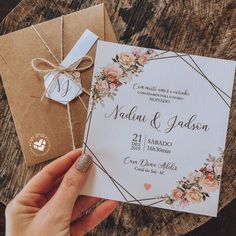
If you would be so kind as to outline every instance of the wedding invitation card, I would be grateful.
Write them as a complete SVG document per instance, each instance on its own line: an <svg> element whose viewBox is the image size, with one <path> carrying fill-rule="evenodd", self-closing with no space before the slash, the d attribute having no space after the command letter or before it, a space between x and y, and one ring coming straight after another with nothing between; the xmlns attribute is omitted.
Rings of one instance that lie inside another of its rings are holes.
<svg viewBox="0 0 236 236"><path fill-rule="evenodd" d="M211 216L217 216L217 211L223 162L223 157L235 70L235 62L174 52L149 49L98 41L91 95L84 141L84 152L90 154L93 158L95 166L84 189L82 194L143 205Z"/></svg>

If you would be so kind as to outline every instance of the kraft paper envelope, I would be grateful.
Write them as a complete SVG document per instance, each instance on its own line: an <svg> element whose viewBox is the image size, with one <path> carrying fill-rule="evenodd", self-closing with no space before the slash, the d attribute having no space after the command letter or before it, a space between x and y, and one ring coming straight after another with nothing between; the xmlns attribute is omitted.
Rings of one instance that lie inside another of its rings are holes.
<svg viewBox="0 0 236 236"><path fill-rule="evenodd" d="M22 30L5 35L0 37L0 71L17 132L22 149L27 165L31 165L58 157L73 149L73 143L72 138L74 138L74 143L76 148L82 146L85 124L87 112L78 97L70 103L70 112L68 113L67 106L61 104L47 98L41 99L44 89L43 75L35 73L31 66L31 60L38 57L46 59L53 62L53 59L31 26ZM116 42L116 37L107 13L103 3L68 15L64 16L64 28L63 32L64 38L64 55L66 56L83 33L87 29L98 35L99 39ZM34 26L46 42L57 58L61 59L61 18L57 18ZM91 81L93 68L81 73L83 87L89 90L91 85ZM96 50L95 44L88 54L94 59ZM80 96L87 105L90 98L85 93Z"/></svg>

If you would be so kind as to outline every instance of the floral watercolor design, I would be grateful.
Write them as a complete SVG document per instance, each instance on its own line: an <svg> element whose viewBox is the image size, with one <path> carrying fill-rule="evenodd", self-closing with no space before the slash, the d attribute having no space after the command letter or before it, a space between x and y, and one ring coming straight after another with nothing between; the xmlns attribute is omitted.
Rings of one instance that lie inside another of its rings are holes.
<svg viewBox="0 0 236 236"><path fill-rule="evenodd" d="M94 103L100 102L102 105L104 97L108 97L114 100L114 96L118 93L118 88L127 83L133 79L133 77L137 77L143 70L145 64L147 64L150 59L154 59L158 56L154 50L149 49L144 52L137 48L133 48L131 52L122 52L114 57L116 58L112 58L113 63L109 64L102 68L102 69L99 73L95 75L96 82L93 88L93 99Z"/></svg>
<svg viewBox="0 0 236 236"><path fill-rule="evenodd" d="M166 51L158 54L153 50L149 49L143 52L139 48L135 48L130 52L122 52L118 54L112 59L113 63L102 67L100 72L95 75L96 81L93 87L93 102L103 104L103 99L107 97L113 100L121 86L130 82L133 78L138 76L142 72L145 65L151 60L158 59L159 55L166 53ZM210 193L219 189L223 163L223 151L220 149L220 157L215 157L210 154L206 160L203 167L190 173L187 177L183 177L178 183L175 189L172 190L170 195L166 194L162 196L157 196L154 198L161 201L155 203L163 202L174 207L176 205L183 207L193 204L201 203L210 197Z"/></svg>
<svg viewBox="0 0 236 236"><path fill-rule="evenodd" d="M203 167L190 173L187 177L182 177L184 178L176 183L178 183L175 189L173 189L170 195L158 196L157 195L156 199L162 199L160 202L164 201L167 204L173 206L177 204L182 207L188 206L190 203L195 204L200 203L204 201L210 197L210 193L215 191L219 189L221 177L223 162L223 153L220 149L221 155L217 158L209 154L209 155L205 162Z"/></svg>

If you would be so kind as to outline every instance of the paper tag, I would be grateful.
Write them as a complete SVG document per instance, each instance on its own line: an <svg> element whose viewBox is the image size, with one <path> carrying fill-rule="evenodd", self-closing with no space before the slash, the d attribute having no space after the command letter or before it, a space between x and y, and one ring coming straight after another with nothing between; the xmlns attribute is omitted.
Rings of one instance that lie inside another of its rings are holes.
<svg viewBox="0 0 236 236"><path fill-rule="evenodd" d="M51 72L44 76L44 83L46 91L45 96L51 99L61 103L66 104L71 101L82 93L82 89L73 79L69 77L64 74L60 74L58 75L58 79L54 79L57 73L55 72ZM77 42L65 58L61 63L60 65L66 68L73 64L74 63L80 58L86 55L92 47L97 40L98 36L90 31L91 30L86 29L85 31Z"/></svg>

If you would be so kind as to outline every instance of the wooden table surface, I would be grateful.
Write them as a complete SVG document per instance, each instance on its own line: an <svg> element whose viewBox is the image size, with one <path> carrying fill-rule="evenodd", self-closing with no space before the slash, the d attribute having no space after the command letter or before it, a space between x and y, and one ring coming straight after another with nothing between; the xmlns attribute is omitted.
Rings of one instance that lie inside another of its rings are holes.
<svg viewBox="0 0 236 236"><path fill-rule="evenodd" d="M214 0L144 0L116 0L112 1L104 0L118 39L122 43L194 54L236 60L236 4L235 0L218 1ZM128 204L121 204L111 217L88 235L178 235L186 233L209 220L209 217L171 211ZM44 164L29 168L26 167L18 140L2 83L0 80L0 201L6 204L20 191L30 178L42 168ZM94 5L101 2L93 0L56 0L52 1L42 0L22 0L18 6L0 23L0 34L11 32L52 18ZM235 145L236 127L234 123L236 116L236 85L234 85L225 153L223 176L221 189L219 209L225 206L236 197L236 155Z"/></svg>

